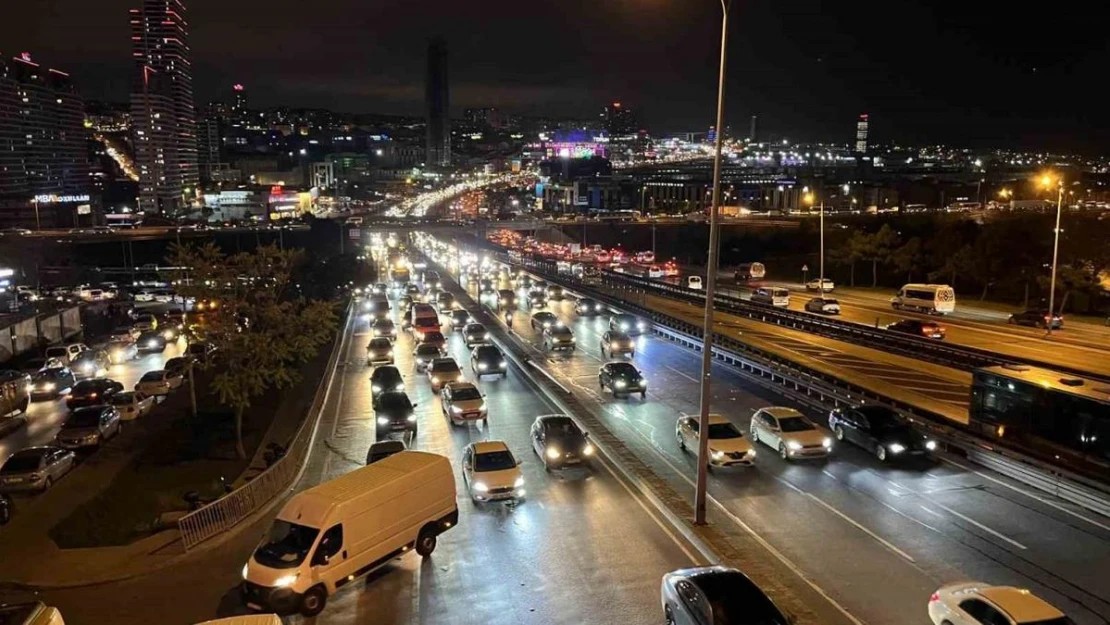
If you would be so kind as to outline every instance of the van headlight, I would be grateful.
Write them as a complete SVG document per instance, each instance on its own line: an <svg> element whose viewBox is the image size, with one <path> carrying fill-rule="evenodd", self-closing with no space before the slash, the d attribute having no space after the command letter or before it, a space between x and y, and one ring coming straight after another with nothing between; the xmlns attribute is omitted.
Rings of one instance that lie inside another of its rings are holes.
<svg viewBox="0 0 1110 625"><path fill-rule="evenodd" d="M283 576L275 580L274 585L276 587L282 588L287 587L291 585L296 581L299 576L299 573Z"/></svg>
<svg viewBox="0 0 1110 625"><path fill-rule="evenodd" d="M802 449L802 445L799 442L791 440L786 442L786 445L789 450L796 451Z"/></svg>
<svg viewBox="0 0 1110 625"><path fill-rule="evenodd" d="M387 425L390 423L390 419L386 417L378 417L377 420L378 425Z"/></svg>

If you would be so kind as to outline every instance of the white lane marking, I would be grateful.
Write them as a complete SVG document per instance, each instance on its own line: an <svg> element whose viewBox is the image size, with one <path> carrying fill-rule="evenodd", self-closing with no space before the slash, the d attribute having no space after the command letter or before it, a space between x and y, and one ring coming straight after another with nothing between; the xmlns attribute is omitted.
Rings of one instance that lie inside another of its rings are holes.
<svg viewBox="0 0 1110 625"><path fill-rule="evenodd" d="M950 514L959 518L1022 550L1027 550L1026 546L985 525L958 512L947 506L936 501L932 501L933 504L941 508Z"/></svg>
<svg viewBox="0 0 1110 625"><path fill-rule="evenodd" d="M701 383L698 379L693 377L675 368L668 365L665 365L666 368L692 382L697 383Z"/></svg>
<svg viewBox="0 0 1110 625"><path fill-rule="evenodd" d="M973 473L983 478L994 482L1037 501L1096 526L1106 531L1110 531L1110 526L1109 526L1042 497L1032 492L1014 486L1003 481L964 465L944 457L941 457L943 461L958 467L968 472Z"/></svg>
<svg viewBox="0 0 1110 625"><path fill-rule="evenodd" d="M924 511L938 518L945 518L941 514L923 505L918 504L918 507Z"/></svg>
<svg viewBox="0 0 1110 625"><path fill-rule="evenodd" d="M905 559L911 563L915 563L914 558L891 543L887 541L866 527L819 498L807 492L805 495L812 500L838 516L875 540L894 553Z"/></svg>

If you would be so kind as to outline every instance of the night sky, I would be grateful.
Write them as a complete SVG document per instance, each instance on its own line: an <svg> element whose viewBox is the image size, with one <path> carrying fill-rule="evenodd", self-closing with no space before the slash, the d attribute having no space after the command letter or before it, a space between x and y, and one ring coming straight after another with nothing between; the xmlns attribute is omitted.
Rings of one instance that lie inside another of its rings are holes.
<svg viewBox="0 0 1110 625"><path fill-rule="evenodd" d="M596 115L606 101L618 99L637 110L652 132L705 130L714 115L720 8L717 0L451 0L187 0L198 104L227 95L233 82L247 85L253 106L281 105L331 108L340 111L422 114L424 50L429 35L445 35L451 55L452 109L457 116L463 107L493 105L519 114ZM880 2L876 0L734 1L726 113L740 136L746 135L749 115L758 114L761 136L849 142L857 113L870 112L875 140L984 146L1076 149L1104 153L1110 131L1104 93L1110 49L1102 4L1063 3L1034 5L990 0ZM10 55L29 50L43 64L72 72L86 98L126 101L130 75L127 9L138 4L133 0L29 0L6 7L0 25L0 52Z"/></svg>

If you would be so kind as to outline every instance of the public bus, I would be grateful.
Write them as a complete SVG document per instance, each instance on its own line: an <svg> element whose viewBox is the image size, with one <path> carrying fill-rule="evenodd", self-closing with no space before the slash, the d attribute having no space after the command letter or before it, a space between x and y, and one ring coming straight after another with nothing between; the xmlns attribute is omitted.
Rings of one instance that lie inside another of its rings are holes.
<svg viewBox="0 0 1110 625"><path fill-rule="evenodd" d="M1074 464L1102 466L1102 470L1110 470L1110 383L1025 365L1001 365L977 369L973 372L969 418L971 428L978 433L996 439L1014 442L1045 457L1070 457Z"/></svg>

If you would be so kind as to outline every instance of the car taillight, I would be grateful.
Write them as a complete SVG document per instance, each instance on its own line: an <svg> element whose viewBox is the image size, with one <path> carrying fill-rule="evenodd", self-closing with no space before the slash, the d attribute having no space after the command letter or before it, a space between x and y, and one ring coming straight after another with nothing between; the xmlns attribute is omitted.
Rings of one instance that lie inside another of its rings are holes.
<svg viewBox="0 0 1110 625"><path fill-rule="evenodd" d="M929 599L930 603L939 601L940 600L939 593L935 592L933 593L932 593Z"/></svg>

